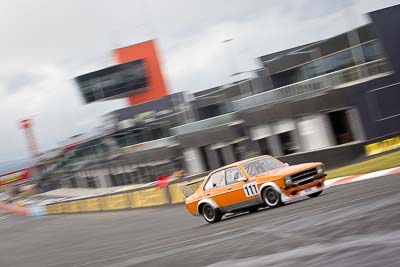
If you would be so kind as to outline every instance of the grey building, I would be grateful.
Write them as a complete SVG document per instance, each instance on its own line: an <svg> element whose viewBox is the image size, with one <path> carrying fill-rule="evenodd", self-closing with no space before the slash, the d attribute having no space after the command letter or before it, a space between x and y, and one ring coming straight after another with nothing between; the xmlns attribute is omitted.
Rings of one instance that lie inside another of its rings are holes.
<svg viewBox="0 0 400 267"><path fill-rule="evenodd" d="M103 127L97 130L97 134L90 136L80 136L71 140L64 146L43 156L39 164L42 174L40 185L43 191L61 187L87 187L91 188L117 186L155 181L159 176L171 174L174 170L183 170L182 153L170 129L181 124L187 123L194 119L185 97L185 93L177 93L156 100L114 111L103 116Z"/></svg>
<svg viewBox="0 0 400 267"><path fill-rule="evenodd" d="M360 154L360 146L351 147L351 145L362 144L366 141L397 133L400 129L400 111L396 101L400 98L399 70L400 56L398 51L399 41L396 28L400 20L400 5L370 13L371 23L334 37L291 49L259 57L262 68L257 71L257 78L195 94L194 105L199 121L175 127L173 131L183 151L187 171L193 173L210 170L248 156L259 154L271 154L286 160L299 159L310 152L335 147L350 147L359 154L349 153L336 155L346 160Z"/></svg>
<svg viewBox="0 0 400 267"><path fill-rule="evenodd" d="M300 161L317 160L325 161L331 166L342 164L362 155L365 142L399 134L400 128L400 109L397 102L400 97L400 41L397 28L400 23L400 5L369 13L372 22L356 29L327 39L263 56L257 58L263 67L255 71L256 77L231 84L208 89L189 95L178 93L160 99L114 111L104 116L104 126L99 136L80 142L75 150L69 154L64 154L55 167L43 161L44 174L42 184L52 188L60 186L71 187L99 187L153 181L160 175L168 175L175 170L184 169L186 175L199 174L250 156L262 154L270 154L292 163Z"/></svg>

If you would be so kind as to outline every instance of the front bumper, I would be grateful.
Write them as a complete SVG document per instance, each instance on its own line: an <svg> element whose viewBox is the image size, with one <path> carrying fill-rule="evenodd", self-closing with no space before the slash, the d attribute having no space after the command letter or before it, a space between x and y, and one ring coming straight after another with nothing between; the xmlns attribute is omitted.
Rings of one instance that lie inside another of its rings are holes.
<svg viewBox="0 0 400 267"><path fill-rule="evenodd" d="M297 186L293 186L289 188L283 188L282 191L282 201L284 202L296 199L300 197L306 196L311 194L316 193L325 189L324 181L325 181L326 174L324 174L319 177L316 177L313 182L309 183L309 184Z"/></svg>

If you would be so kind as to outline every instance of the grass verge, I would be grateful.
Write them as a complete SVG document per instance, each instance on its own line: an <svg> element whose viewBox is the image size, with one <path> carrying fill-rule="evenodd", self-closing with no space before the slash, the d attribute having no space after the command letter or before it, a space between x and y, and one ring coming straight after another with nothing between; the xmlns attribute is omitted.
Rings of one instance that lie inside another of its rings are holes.
<svg viewBox="0 0 400 267"><path fill-rule="evenodd" d="M343 176L362 174L368 173L376 171L400 166L400 151L398 151L393 153L387 154L370 159L357 163L342 167L334 169L328 170L326 171L327 175L327 179L330 179Z"/></svg>

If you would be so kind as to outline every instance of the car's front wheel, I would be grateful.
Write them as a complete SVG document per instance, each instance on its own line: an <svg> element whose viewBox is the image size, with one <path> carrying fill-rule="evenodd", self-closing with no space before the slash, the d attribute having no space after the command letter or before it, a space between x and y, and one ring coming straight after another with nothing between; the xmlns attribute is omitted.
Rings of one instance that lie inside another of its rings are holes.
<svg viewBox="0 0 400 267"><path fill-rule="evenodd" d="M271 208L275 208L281 206L282 204L281 196L279 192L272 187L266 187L262 192L262 198L264 202L267 206Z"/></svg>
<svg viewBox="0 0 400 267"><path fill-rule="evenodd" d="M202 213L203 217L206 221L207 222L211 224L217 222L221 220L222 216L221 212L216 209L214 209L210 204L206 204L203 206Z"/></svg>

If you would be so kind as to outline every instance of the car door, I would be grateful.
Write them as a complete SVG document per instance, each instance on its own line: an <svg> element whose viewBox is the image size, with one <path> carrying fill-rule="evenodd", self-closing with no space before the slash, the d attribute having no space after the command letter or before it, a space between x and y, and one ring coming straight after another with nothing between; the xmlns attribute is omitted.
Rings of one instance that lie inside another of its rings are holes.
<svg viewBox="0 0 400 267"><path fill-rule="evenodd" d="M232 208L240 208L257 204L259 199L259 190L256 182L250 182L241 180L241 178L246 178L242 171L239 167L233 167L225 170L226 174L226 179L228 196L232 204Z"/></svg>
<svg viewBox="0 0 400 267"><path fill-rule="evenodd" d="M204 189L206 197L212 199L219 207L223 208L229 205L230 204L229 199L227 195L227 190L225 176L225 170L221 170L211 174L205 184Z"/></svg>

